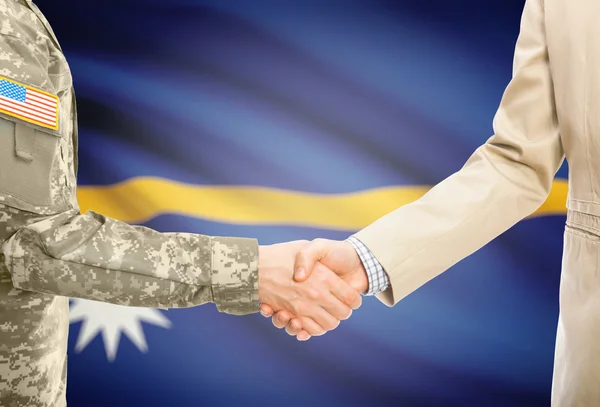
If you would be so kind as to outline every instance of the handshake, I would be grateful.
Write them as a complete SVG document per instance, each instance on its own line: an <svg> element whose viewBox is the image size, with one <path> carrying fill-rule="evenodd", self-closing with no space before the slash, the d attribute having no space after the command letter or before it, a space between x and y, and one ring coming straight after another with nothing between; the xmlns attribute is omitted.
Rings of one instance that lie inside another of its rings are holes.
<svg viewBox="0 0 600 407"><path fill-rule="evenodd" d="M344 241L317 239L313 241L298 241L259 247L259 298L262 316L272 317L273 323L278 329L285 327L288 334L296 336L298 340L307 340L312 336L319 336L336 328L341 321L350 318L353 309L359 308L362 302L361 294L368 289L368 277L361 260L351 243Z"/></svg>

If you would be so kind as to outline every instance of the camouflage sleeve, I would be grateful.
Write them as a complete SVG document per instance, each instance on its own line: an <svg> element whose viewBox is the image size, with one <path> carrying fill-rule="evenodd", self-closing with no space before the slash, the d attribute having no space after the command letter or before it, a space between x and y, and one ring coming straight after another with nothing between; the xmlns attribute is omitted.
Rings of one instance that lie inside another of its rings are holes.
<svg viewBox="0 0 600 407"><path fill-rule="evenodd" d="M254 239L219 237L182 233L161 233L145 227L129 225L92 212L84 214L71 210L57 215L49 216L21 228L2 246L5 262L11 273L14 286L20 289L64 296L89 299L123 305L165 308L194 306L213 301L221 312L240 315L258 311L258 245Z"/></svg>

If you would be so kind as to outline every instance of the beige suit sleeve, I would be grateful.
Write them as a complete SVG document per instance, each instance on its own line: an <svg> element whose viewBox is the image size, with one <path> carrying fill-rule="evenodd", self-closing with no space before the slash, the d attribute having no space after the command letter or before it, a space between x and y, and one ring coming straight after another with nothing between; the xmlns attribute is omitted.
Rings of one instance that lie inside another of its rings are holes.
<svg viewBox="0 0 600 407"><path fill-rule="evenodd" d="M558 126L545 34L543 0L526 0L515 52L513 78L506 89L494 119L494 135L472 155L461 170L439 183L420 199L389 213L355 235L366 245L380 262L390 277L391 287L377 297L386 304L391 306L462 259L474 252L539 208L549 194L554 176L560 167L564 157Z"/></svg>

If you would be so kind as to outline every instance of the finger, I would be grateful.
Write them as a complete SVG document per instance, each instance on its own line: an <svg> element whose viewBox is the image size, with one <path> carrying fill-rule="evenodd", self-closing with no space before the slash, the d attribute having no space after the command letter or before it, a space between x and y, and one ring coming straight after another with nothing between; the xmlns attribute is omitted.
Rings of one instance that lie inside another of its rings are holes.
<svg viewBox="0 0 600 407"><path fill-rule="evenodd" d="M297 336L302 329L302 325L299 319L297 318L293 318L288 324L286 327L286 331L289 335L293 336Z"/></svg>
<svg viewBox="0 0 600 407"><path fill-rule="evenodd" d="M306 341L310 339L311 338L310 334L307 331L303 330L302 331L298 333L297 338L300 341Z"/></svg>
<svg viewBox="0 0 600 407"><path fill-rule="evenodd" d="M300 321L303 327L303 330L309 335L309 339L312 336L322 336L328 331L310 318L306 317L299 317Z"/></svg>
<svg viewBox="0 0 600 407"><path fill-rule="evenodd" d="M261 314L267 318L272 316L274 312L274 310L269 305L265 304L261 304L260 309Z"/></svg>
<svg viewBox="0 0 600 407"><path fill-rule="evenodd" d="M298 282L302 282L306 280L312 272L315 262L320 260L325 257L328 251L328 247L325 239L315 239L315 240L298 252L296 256L294 268L294 280Z"/></svg>
<svg viewBox="0 0 600 407"><path fill-rule="evenodd" d="M314 293L312 299L323 306L332 316L339 320L345 320L351 315L352 307L359 307L362 301L358 292L351 287L343 280L333 273L320 263L315 264L315 278L318 278L317 283L321 289L326 285L329 292L317 298Z"/></svg>
<svg viewBox="0 0 600 407"><path fill-rule="evenodd" d="M349 318L352 312L352 309L333 295L329 293L321 303L321 305L328 314L338 321L345 320Z"/></svg>
<svg viewBox="0 0 600 407"><path fill-rule="evenodd" d="M273 325L279 329L285 328L292 317L290 313L285 310L283 310L278 312L273 316L272 321Z"/></svg>
<svg viewBox="0 0 600 407"><path fill-rule="evenodd" d="M302 301L298 308L293 309L296 315L309 316L319 324L328 330L335 329L341 320L347 319L351 313L351 308L335 296L332 292L340 291L339 285L343 293L349 297L358 294L336 275L320 263L316 263L313 277L310 281L303 283L295 283L299 294L308 301ZM353 297L350 303L355 302ZM313 312L309 315L307 312Z"/></svg>
<svg viewBox="0 0 600 407"><path fill-rule="evenodd" d="M349 319L352 314L352 309L340 301L336 298L332 296L333 301L331 301L336 303L329 306L325 305L323 308L334 318L339 321L345 320Z"/></svg>
<svg viewBox="0 0 600 407"><path fill-rule="evenodd" d="M352 309L358 309L362 304L362 297L358 292L337 276L330 276L330 290L333 295L340 301Z"/></svg>
<svg viewBox="0 0 600 407"><path fill-rule="evenodd" d="M308 307L307 312L304 316L308 317L327 331L334 330L339 325L340 321L332 316L329 312L324 309L322 306L312 305ZM305 326L302 319L302 324L305 329L310 332Z"/></svg>

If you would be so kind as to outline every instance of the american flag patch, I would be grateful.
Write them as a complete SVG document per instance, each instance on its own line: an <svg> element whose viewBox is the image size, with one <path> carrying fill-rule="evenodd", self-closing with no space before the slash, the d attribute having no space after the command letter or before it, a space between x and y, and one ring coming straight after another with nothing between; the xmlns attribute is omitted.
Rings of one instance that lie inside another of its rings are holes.
<svg viewBox="0 0 600 407"><path fill-rule="evenodd" d="M0 112L43 127L58 130L58 108L59 102L58 97L48 93L8 79L0 76Z"/></svg>

